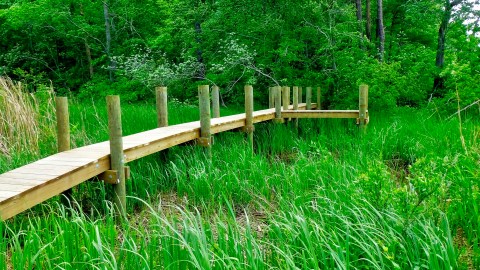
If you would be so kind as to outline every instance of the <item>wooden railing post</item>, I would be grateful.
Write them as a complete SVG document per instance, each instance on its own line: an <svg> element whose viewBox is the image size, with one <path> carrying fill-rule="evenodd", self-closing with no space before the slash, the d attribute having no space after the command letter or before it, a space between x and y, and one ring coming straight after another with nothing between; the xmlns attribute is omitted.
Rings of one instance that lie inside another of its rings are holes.
<svg viewBox="0 0 480 270"><path fill-rule="evenodd" d="M282 117L281 116L281 111L282 93L281 88L280 86L276 86L272 88L274 98L275 112L275 117L273 121L276 123L283 123L284 121Z"/></svg>
<svg viewBox="0 0 480 270"><path fill-rule="evenodd" d="M317 101L316 108L317 110L321 110L321 88L319 87L317 87Z"/></svg>
<svg viewBox="0 0 480 270"><path fill-rule="evenodd" d="M212 118L219 118L220 116L220 100L219 87L215 85L215 86L212 87Z"/></svg>
<svg viewBox="0 0 480 270"><path fill-rule="evenodd" d="M199 145L205 148L206 155L211 159L211 121L210 106L209 89L209 85L198 85L199 99L200 121L200 137L198 140Z"/></svg>
<svg viewBox="0 0 480 270"><path fill-rule="evenodd" d="M66 151L71 149L70 144L70 135L69 118L68 101L67 97L55 97L56 111L57 133L57 151L60 152ZM72 189L67 189L62 193L61 197L61 201L63 205L67 206L71 206L70 202L72 198Z"/></svg>
<svg viewBox="0 0 480 270"><path fill-rule="evenodd" d="M70 150L70 135L69 120L68 101L67 97L55 97L56 108L57 132L58 148L58 152L62 152L65 151Z"/></svg>
<svg viewBox="0 0 480 270"><path fill-rule="evenodd" d="M288 86L286 86L286 90L287 94L286 93L287 101L287 111L289 108L290 103L291 105L291 88Z"/></svg>
<svg viewBox="0 0 480 270"><path fill-rule="evenodd" d="M251 148L253 154L253 134L254 130L253 119L254 102L253 95L253 87L250 85L246 85L244 89L245 91L245 110L246 118L244 131L247 133Z"/></svg>
<svg viewBox="0 0 480 270"><path fill-rule="evenodd" d="M299 97L299 88L296 86L294 86L293 89L293 110L298 110L298 106L299 102L298 103ZM294 123L296 128L298 128L298 118L295 118Z"/></svg>
<svg viewBox="0 0 480 270"><path fill-rule="evenodd" d="M306 90L306 108L307 110L311 110L312 93L312 87L307 87Z"/></svg>
<svg viewBox="0 0 480 270"><path fill-rule="evenodd" d="M360 133L363 134L366 132L366 127L369 121L368 110L368 85L362 84L359 88L359 117L358 122L360 130Z"/></svg>
<svg viewBox="0 0 480 270"><path fill-rule="evenodd" d="M274 87L269 87L269 108L274 108L275 106L274 104L275 102Z"/></svg>
<svg viewBox="0 0 480 270"><path fill-rule="evenodd" d="M168 126L168 92L167 87L156 87L156 99L157 121L157 125L159 128ZM160 158L163 162L167 162L168 158L169 149L165 149L159 153Z"/></svg>
<svg viewBox="0 0 480 270"><path fill-rule="evenodd" d="M120 100L119 96L107 96L108 125L109 131L110 153L110 160L111 170L115 171L117 176L116 183L114 186L114 196L113 200L118 214L125 217L126 211L126 194L124 166L123 140L122 135L121 111L120 104Z"/></svg>
<svg viewBox="0 0 480 270"><path fill-rule="evenodd" d="M300 105L303 101L303 88L301 87L299 87L299 95L298 100Z"/></svg>
<svg viewBox="0 0 480 270"><path fill-rule="evenodd" d="M168 113L167 92L167 87L157 87L156 90L156 99L157 119L157 123L158 127L164 127L168 126Z"/></svg>
<svg viewBox="0 0 480 270"><path fill-rule="evenodd" d="M284 86L283 88L282 86L283 103L283 110L288 110L290 106L290 87L286 86ZM286 119L289 121L292 119Z"/></svg>
<svg viewBox="0 0 480 270"><path fill-rule="evenodd" d="M293 89L293 110L298 110L298 104L299 104L298 100L299 96L298 97L299 90L297 86L294 86Z"/></svg>
<svg viewBox="0 0 480 270"><path fill-rule="evenodd" d="M289 104L289 91L286 89L288 88L287 86L283 86L282 89L282 98L283 106L283 110L288 110Z"/></svg>

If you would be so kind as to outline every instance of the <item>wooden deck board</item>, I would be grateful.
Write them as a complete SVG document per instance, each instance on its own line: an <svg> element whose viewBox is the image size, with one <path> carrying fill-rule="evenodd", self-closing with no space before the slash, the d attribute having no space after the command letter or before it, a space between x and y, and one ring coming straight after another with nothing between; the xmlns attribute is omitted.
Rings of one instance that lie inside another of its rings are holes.
<svg viewBox="0 0 480 270"><path fill-rule="evenodd" d="M50 179L52 179L52 176L47 175L43 175L33 174L27 172L19 173L14 173L8 172L1 175L0 174L0 179L16 180L17 181L16 179L22 179L31 180L44 181Z"/></svg>
<svg viewBox="0 0 480 270"><path fill-rule="evenodd" d="M22 167L0 174L0 219L7 219L89 179L105 171L110 168L109 147L110 142L106 141L58 153ZM194 121L177 125L154 129L123 137L125 162L129 162L165 149L199 138L200 134L200 121ZM218 133L239 128L245 126L245 113L223 117L211 119L211 133ZM253 112L253 123L265 122L274 118L274 109L267 109ZM299 105L299 109L305 108L305 103Z"/></svg>
<svg viewBox="0 0 480 270"><path fill-rule="evenodd" d="M0 185L4 185L2 184L9 185L21 185L26 186L37 185L45 182L44 180L28 179L2 178L0 178ZM0 188L0 190L3 190L3 189Z"/></svg>
<svg viewBox="0 0 480 270"><path fill-rule="evenodd" d="M41 159L43 160L36 161L35 164L39 166L52 166L71 167L76 167L84 165L87 162L94 162L97 160L87 160L81 161L73 159L53 160L49 160Z"/></svg>
<svg viewBox="0 0 480 270"><path fill-rule="evenodd" d="M28 185L16 185L4 183L0 183L0 190L1 190L0 194L4 194L2 193L6 191L9 192L16 192L18 193L23 192L33 187L43 184L44 183L36 183Z"/></svg>

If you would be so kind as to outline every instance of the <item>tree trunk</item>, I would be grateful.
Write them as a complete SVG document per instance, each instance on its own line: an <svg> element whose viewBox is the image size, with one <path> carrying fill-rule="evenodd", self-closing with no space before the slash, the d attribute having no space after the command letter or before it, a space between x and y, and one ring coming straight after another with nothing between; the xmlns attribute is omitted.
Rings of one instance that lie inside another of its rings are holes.
<svg viewBox="0 0 480 270"><path fill-rule="evenodd" d="M200 14L196 14L195 17L194 27L195 29L195 40L197 44L196 55L198 66L199 64L199 69L197 70L197 74L194 75L197 80L204 80L206 72L204 63L203 54L203 48L202 29L202 25L201 25L203 21L204 20ZM202 5L206 3L205 0L197 0L195 8L196 8L198 13L201 9Z"/></svg>
<svg viewBox="0 0 480 270"><path fill-rule="evenodd" d="M381 0L377 0L377 30L379 41L379 58L380 62L384 62L385 44L385 36L383 20L383 1Z"/></svg>
<svg viewBox="0 0 480 270"><path fill-rule="evenodd" d="M446 38L446 34L448 29L448 25L451 18L452 12L453 7L461 3L463 0L456 0L452 2L449 0L445 0L444 7L444 12L438 33L438 41L436 55L436 60L435 64L438 69L442 69L444 65L444 60ZM443 89L444 89L444 79L437 74L435 75L434 82L433 90L430 96L442 96L442 91L437 91Z"/></svg>
<svg viewBox="0 0 480 270"><path fill-rule="evenodd" d="M371 5L370 0L366 0L366 36L368 40L371 40Z"/></svg>
<svg viewBox="0 0 480 270"><path fill-rule="evenodd" d="M356 2L356 14L359 27L360 39L360 47L363 48L363 30L362 23L363 25L362 19L363 21L362 14L362 5L361 0L355 0Z"/></svg>
<svg viewBox="0 0 480 270"><path fill-rule="evenodd" d="M111 28L109 11L109 7L107 1L104 1L103 4L104 13L105 27L106 38L105 51L108 61L108 67L109 77L110 81L113 81L113 66L110 53L111 45Z"/></svg>
<svg viewBox="0 0 480 270"><path fill-rule="evenodd" d="M91 51L86 39L84 41L86 53L87 61L89 72L89 78L92 79L94 74L93 69L91 53Z"/></svg>
<svg viewBox="0 0 480 270"><path fill-rule="evenodd" d="M94 74L93 71L92 58L91 54L91 50L89 46L87 41L87 37L84 37L84 42L86 55L88 68L89 72L89 78L92 79ZM83 16L84 16L83 4L82 6L81 2L79 5L80 15ZM75 6L72 3L71 8L71 13L73 16Z"/></svg>
<svg viewBox="0 0 480 270"><path fill-rule="evenodd" d="M197 60L199 67L198 74L196 74L196 78L199 80L203 80L205 77L205 70L203 58L202 41L201 35L202 35L201 23L198 21L195 22L196 41L198 45L196 52Z"/></svg>
<svg viewBox="0 0 480 270"><path fill-rule="evenodd" d="M398 47L401 46L397 43L397 46L395 51L394 49L394 42L397 42L398 42L397 35L399 33L398 28L399 25L401 25L401 19L405 17L405 13L403 5L399 5L395 7L394 7L393 11L390 13L392 13L392 17L391 22L389 29L390 36L388 50L389 54L388 55L387 62L395 56L394 53L396 50L397 52L399 51Z"/></svg>
<svg viewBox="0 0 480 270"><path fill-rule="evenodd" d="M438 39L436 55L436 60L435 64L437 68L442 68L444 64L445 42L446 38L446 34L449 21L451 17L451 14L452 6L449 0L445 0L445 9L439 29L438 34Z"/></svg>

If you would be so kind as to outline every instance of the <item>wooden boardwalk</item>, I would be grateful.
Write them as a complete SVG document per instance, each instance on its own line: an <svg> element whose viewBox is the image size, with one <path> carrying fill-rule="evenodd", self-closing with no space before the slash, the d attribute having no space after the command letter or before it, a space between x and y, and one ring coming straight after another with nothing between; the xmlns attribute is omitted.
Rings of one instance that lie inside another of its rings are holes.
<svg viewBox="0 0 480 270"><path fill-rule="evenodd" d="M159 128L123 137L123 163L121 152L122 146L118 148L119 155L115 154L111 161L110 146L110 142L108 141L81 147L56 154L0 175L0 220L6 220L20 213L92 178L105 172L118 172L110 168L112 160L121 160L121 165L183 143L198 139L202 142L201 134L204 127L199 120L187 123ZM284 96L284 111L280 107L280 87L271 92L271 98L275 97L276 108L256 111L251 114L253 109L253 93L250 85L245 91L250 93L247 113L233 115L210 119L209 134L214 134L244 127L253 143L253 124L275 119L277 123L282 122L284 118L356 118L361 127L368 123L367 86L360 86L360 110L338 110L334 111L314 110L305 110L305 108L315 108L317 104L303 103L296 106L298 99L298 91L294 91L294 105L289 105L288 96ZM202 86L205 96L199 95L204 106L209 104L208 87ZM163 101L157 100L157 106L162 103L166 111L166 89L159 89L156 94L163 93ZM202 106L200 106L200 114L202 118ZM311 98L311 92L306 94ZM209 106L205 111L210 112Z"/></svg>
<svg viewBox="0 0 480 270"><path fill-rule="evenodd" d="M59 153L13 170L0 175L0 218L4 220L12 217L54 196L110 169L110 149L109 142L107 141ZM159 128L123 137L124 158L126 163L177 145L200 138L200 122L196 121L177 125ZM245 113L211 119L211 130L212 134L218 133L244 127L246 118ZM356 111L299 111L297 115L292 111L285 111L285 117L294 118L311 117L315 115L323 115L330 118L357 118L360 113ZM253 112L253 123L265 122L275 118L275 108ZM305 108L305 104L300 104L299 109ZM304 117L306 113L310 114Z"/></svg>

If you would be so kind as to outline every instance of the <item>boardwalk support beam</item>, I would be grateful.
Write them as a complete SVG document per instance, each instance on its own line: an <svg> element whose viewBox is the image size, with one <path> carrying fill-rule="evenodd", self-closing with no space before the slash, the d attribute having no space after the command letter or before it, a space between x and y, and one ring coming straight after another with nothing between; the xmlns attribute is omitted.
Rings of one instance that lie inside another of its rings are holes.
<svg viewBox="0 0 480 270"><path fill-rule="evenodd" d="M118 178L118 171L114 170L108 170L98 176L98 180L99 179L103 181L107 184L117 184ZM127 181L130 177L130 167L128 166L124 166L124 172L125 178Z"/></svg>
<svg viewBox="0 0 480 270"><path fill-rule="evenodd" d="M108 125L109 129L110 147L110 164L111 170L117 171L116 183L114 186L114 197L113 199L115 207L119 215L125 216L126 212L126 192L124 168L124 160L122 131L121 116L120 100L119 96L107 96Z"/></svg>

